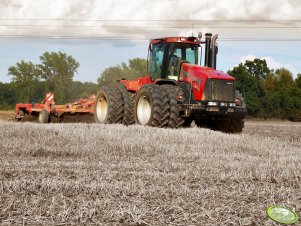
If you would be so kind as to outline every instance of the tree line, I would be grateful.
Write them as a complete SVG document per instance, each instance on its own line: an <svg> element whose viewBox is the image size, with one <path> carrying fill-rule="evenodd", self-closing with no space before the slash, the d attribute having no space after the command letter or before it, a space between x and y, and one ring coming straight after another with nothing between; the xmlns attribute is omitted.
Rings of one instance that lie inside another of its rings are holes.
<svg viewBox="0 0 301 226"><path fill-rule="evenodd" d="M53 92L55 95L55 102L59 104L67 103L83 97L87 97L91 94L97 92L97 84L89 82L84 83L77 81L73 81L73 78L80 64L73 57L62 52L46 52L40 56L40 64L33 64L32 62L23 60L8 68L8 74L11 78L11 83L0 83L0 109L12 109L16 103L38 103L43 100L47 92Z"/></svg>
<svg viewBox="0 0 301 226"><path fill-rule="evenodd" d="M12 78L12 83L0 83L0 108L11 108L18 102L40 102L43 98L46 92L50 91L55 93L56 103L67 103L75 100L79 98L86 97L93 93L95 94L100 86L109 85L117 82L121 79L133 79L147 74L147 60L139 58L130 59L128 63L106 68L98 79L98 83L73 81L73 76L77 71L79 64L73 57L61 52L57 53L50 53L46 52L40 57L41 63L36 65L30 62L21 61L8 69L8 73ZM255 59L252 61L247 61L229 70L227 73L236 78L237 89L242 93L247 105L248 113L249 117L269 118L288 119L294 121L301 121L301 73L295 79L290 71L284 68L273 70L268 67L266 61L261 59Z"/></svg>
<svg viewBox="0 0 301 226"><path fill-rule="evenodd" d="M247 105L249 116L263 118L269 118L288 119L292 121L301 121L301 74L296 75L298 76L294 80L292 73L288 70L284 68L272 70L268 67L265 60L255 59L252 61L247 61L228 71L229 74L236 78L237 89L243 94Z"/></svg>

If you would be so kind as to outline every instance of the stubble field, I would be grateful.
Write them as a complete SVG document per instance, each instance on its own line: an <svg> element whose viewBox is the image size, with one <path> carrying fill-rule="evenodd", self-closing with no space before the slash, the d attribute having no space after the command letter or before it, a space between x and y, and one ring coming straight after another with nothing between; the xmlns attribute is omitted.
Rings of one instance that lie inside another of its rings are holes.
<svg viewBox="0 0 301 226"><path fill-rule="evenodd" d="M0 224L41 224L50 225L69 224L128 225L239 225L278 225L266 217L266 208L272 204L286 205L301 213L301 123L247 122L243 133L239 135L230 135L205 129L195 128L173 130L136 126L81 124L51 124L43 125L32 123L19 123L0 121Z"/></svg>

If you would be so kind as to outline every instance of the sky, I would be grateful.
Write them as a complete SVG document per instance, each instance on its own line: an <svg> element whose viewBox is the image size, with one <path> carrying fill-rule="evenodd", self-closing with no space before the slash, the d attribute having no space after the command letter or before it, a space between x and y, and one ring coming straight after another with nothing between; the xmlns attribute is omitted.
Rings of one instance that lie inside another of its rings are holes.
<svg viewBox="0 0 301 226"><path fill-rule="evenodd" d="M204 34L208 32L219 35L218 43L219 47L217 66L219 70L227 71L242 62L256 58L266 59L269 67L275 69L284 67L290 70L294 76L301 72L301 3L297 0L227 0L212 0L208 1L190 0L81 0L0 0L0 82L10 82L11 78L7 72L9 67L14 65L21 60L39 63L39 57L45 52L61 51L73 56L81 64L73 80L96 82L105 68L126 62L130 59L138 57L146 59L149 39L170 36L184 36L197 35L199 31Z"/></svg>

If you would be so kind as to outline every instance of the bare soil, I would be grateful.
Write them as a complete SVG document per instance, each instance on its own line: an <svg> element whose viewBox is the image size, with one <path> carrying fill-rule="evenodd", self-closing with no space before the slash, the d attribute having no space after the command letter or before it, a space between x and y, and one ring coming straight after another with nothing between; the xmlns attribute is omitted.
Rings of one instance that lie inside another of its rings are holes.
<svg viewBox="0 0 301 226"><path fill-rule="evenodd" d="M247 225L251 226L279 225L266 217L266 207L276 204L289 206L301 214L301 123L247 121L243 134L231 135L205 129L195 128L173 130L136 126L85 124L80 123L56 124L19 123L0 121L0 225L38 224L51 225L67 224L82 225L90 224L107 225L203 225L207 226L226 225Z"/></svg>
<svg viewBox="0 0 301 226"><path fill-rule="evenodd" d="M65 114L61 117L59 118L53 117L51 118L51 122L56 123L94 123L95 121L94 116L93 114L85 113L78 113L76 114Z"/></svg>
<svg viewBox="0 0 301 226"><path fill-rule="evenodd" d="M94 123L94 118L93 114L85 113L77 113L75 114L65 114L61 117L59 118L51 116L51 122L54 123ZM15 112L12 110L8 110L10 111L0 111L0 120L9 121L15 121ZM37 116L26 114L26 116L19 121L21 122L37 122Z"/></svg>
<svg viewBox="0 0 301 226"><path fill-rule="evenodd" d="M0 111L0 120L4 120L9 121L14 120L15 114L13 110L10 110L6 111Z"/></svg>

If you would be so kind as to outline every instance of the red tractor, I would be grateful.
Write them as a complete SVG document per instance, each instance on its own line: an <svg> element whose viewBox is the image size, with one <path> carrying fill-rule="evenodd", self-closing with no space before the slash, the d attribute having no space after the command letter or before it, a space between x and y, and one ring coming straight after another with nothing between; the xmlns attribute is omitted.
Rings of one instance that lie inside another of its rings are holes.
<svg viewBox="0 0 301 226"><path fill-rule="evenodd" d="M218 36L213 36L207 33L203 42L201 33L198 37L168 37L151 40L149 45L148 58L148 75L132 80L121 79L119 85L115 85L108 87L102 87L96 97L94 108L94 115L96 123L121 123L126 125L135 124L146 125L156 127L178 128L183 127L189 127L194 119L196 126L209 128L229 133L241 133L244 126L244 119L247 113L246 107L242 95L236 90L235 79L227 74L216 70L216 58L218 50L216 41ZM198 51L205 44L204 66L201 66L202 51Z"/></svg>

